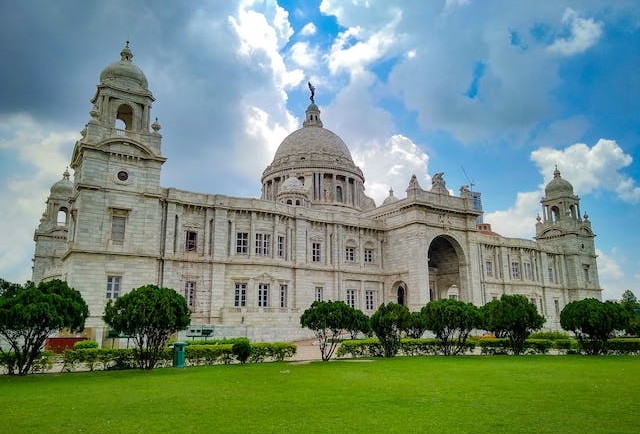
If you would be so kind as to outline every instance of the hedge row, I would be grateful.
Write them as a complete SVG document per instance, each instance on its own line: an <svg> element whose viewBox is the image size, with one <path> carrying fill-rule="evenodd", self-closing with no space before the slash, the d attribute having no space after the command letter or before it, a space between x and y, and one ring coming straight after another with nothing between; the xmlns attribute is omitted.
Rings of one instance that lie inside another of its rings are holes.
<svg viewBox="0 0 640 434"><path fill-rule="evenodd" d="M580 353L581 351L578 341L560 336L553 336L553 339L530 338L525 341L524 354L546 354L553 350L560 354ZM383 351L379 341L375 338L370 339L350 340L343 341L336 351L336 357L383 357ZM435 355L442 354L440 341L434 338L426 339L402 339L399 355ZM472 352L476 346L480 348L482 354L488 355L511 354L511 347L508 338L484 338L466 341L465 352ZM612 338L607 341L607 354L640 355L640 338Z"/></svg>
<svg viewBox="0 0 640 434"><path fill-rule="evenodd" d="M348 340L342 341L336 352L336 356L340 357L344 356L357 357L382 357L384 353L382 347L377 338L368 338L370 339ZM440 340L435 338L421 338L419 339L405 338L401 340L399 355L411 356L418 355L435 355L442 354ZM473 351L475 347L475 343L468 340L465 344L465 352Z"/></svg>
<svg viewBox="0 0 640 434"><path fill-rule="evenodd" d="M63 371L72 371L82 367L91 371L98 369L130 369L136 367L136 349L83 348L66 349L62 356ZM221 364L227 364L235 361L231 343L219 344L205 344L191 343L185 346L185 364L191 366ZM282 361L296 354L297 348L294 344L282 342L272 343L251 343L251 355L249 361L253 362L274 361ZM173 366L173 346L167 346L161 352L157 366L162 367Z"/></svg>
<svg viewBox="0 0 640 434"><path fill-rule="evenodd" d="M32 373L36 373L48 371L53 367L56 355L53 351L47 350L43 350L33 364L30 371ZM10 374L17 372L15 352L10 352L0 352L0 367Z"/></svg>

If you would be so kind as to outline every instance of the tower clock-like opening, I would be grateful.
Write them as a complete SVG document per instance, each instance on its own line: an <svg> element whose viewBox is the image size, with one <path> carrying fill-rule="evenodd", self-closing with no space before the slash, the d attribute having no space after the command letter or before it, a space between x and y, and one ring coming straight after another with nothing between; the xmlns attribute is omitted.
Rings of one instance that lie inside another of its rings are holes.
<svg viewBox="0 0 640 434"><path fill-rule="evenodd" d="M126 130L131 130L133 126L133 112L130 106L126 104L121 104L118 108L116 119L123 122ZM117 127L118 122L116 122Z"/></svg>

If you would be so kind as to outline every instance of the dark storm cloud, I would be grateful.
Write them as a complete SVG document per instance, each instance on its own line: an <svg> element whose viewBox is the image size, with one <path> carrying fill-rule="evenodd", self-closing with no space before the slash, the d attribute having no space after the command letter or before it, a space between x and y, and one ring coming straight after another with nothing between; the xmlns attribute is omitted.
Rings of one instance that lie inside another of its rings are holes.
<svg viewBox="0 0 640 434"><path fill-rule="evenodd" d="M204 191L208 185L223 183L232 168L218 166L216 172L209 169L215 162L227 160L241 133L242 101L247 89L258 93L262 87L272 87L272 78L260 68L260 52L246 58L236 54L240 43L228 19L237 9L237 2L222 0L184 4L178 2L124 1L93 2L76 0L58 2L29 0L2 5L0 13L0 48L4 58L0 72L0 116L18 112L28 114L39 122L55 123L64 128L79 131L89 119L90 103L102 69L112 62L119 60L119 53L126 40L130 40L134 63L144 71L155 99L151 115L158 117L162 127L164 155L169 159L163 172L163 182L180 188ZM190 167L189 173L185 175L184 167ZM202 179L203 175L210 177L211 181Z"/></svg>

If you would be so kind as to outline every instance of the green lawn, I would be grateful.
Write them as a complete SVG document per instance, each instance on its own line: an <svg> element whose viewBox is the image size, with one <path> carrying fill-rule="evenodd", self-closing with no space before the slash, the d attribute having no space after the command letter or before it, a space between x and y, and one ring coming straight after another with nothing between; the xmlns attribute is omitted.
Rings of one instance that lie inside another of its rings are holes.
<svg viewBox="0 0 640 434"><path fill-rule="evenodd" d="M273 363L154 370L150 372L122 371L32 375L25 378L0 376L0 431L8 433L367 433L636 433L640 432L638 397L640 390L640 357L534 356L466 356L462 357L405 357L386 360L314 362L309 364Z"/></svg>

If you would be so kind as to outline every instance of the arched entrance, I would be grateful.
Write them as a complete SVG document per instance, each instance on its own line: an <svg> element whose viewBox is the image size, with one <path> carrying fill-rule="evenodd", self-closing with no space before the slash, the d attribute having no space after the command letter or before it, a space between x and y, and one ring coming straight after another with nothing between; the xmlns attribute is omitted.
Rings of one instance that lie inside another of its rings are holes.
<svg viewBox="0 0 640 434"><path fill-rule="evenodd" d="M456 240L449 236L442 235L434 238L429 247L428 252L429 288L429 292L430 300L436 300L445 298L449 298L452 286L458 288L460 292L458 297L464 298L460 264L464 262L462 249Z"/></svg>

